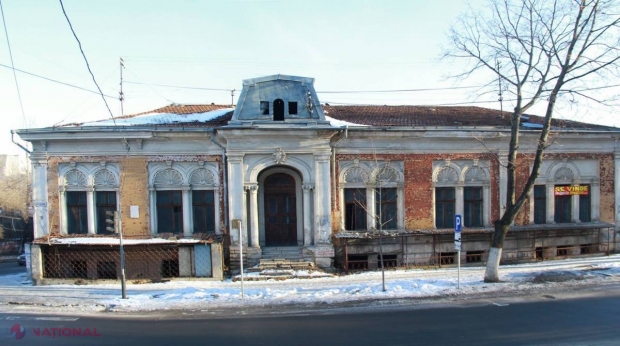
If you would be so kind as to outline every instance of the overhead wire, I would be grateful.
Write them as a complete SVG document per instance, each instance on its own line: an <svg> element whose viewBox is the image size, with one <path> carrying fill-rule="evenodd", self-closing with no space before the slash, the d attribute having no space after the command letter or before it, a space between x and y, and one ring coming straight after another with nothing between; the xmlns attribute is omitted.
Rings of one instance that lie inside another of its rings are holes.
<svg viewBox="0 0 620 346"><path fill-rule="evenodd" d="M74 30L70 20L65 10L62 0L59 0L63 13L67 21L72 33L78 44L81 53L83 57L86 64L88 70L92 78L94 83L96 86L109 113L115 127L116 127L116 121L110 108L105 98L101 89L98 84L94 75L90 67L90 65L82 47L81 43ZM122 133L122 131L119 127L119 133L123 136L123 140L128 153L130 149L129 143Z"/></svg>
<svg viewBox="0 0 620 346"><path fill-rule="evenodd" d="M13 74L17 92L22 116L25 126L28 127L28 122L25 113L21 96L21 94L18 82L15 71L14 64L10 42L5 18L2 3L2 1L0 0L0 12L2 16L3 24L10 58L13 71Z"/></svg>

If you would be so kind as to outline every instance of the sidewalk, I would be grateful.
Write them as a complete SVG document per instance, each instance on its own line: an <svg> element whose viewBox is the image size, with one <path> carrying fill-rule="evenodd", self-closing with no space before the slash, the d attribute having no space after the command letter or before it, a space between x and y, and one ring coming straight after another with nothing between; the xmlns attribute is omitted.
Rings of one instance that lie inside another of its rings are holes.
<svg viewBox="0 0 620 346"><path fill-rule="evenodd" d="M382 285L381 272L370 272L325 278L258 281L244 281L244 294L241 298L241 282L229 280L221 281L177 280L162 283L138 284L127 282L127 299L121 299L120 283L96 285L66 285L32 286L24 274L0 276L0 312L94 313L149 312L153 311L166 312L180 310L215 314L253 308L270 308L281 305L329 308L380 302L384 304L395 301L435 301L443 299L464 300L485 297L550 296L557 291L577 290L608 285L620 285L620 255L542 262L500 267L501 283L489 284L482 282L484 267L473 267L461 268L459 284L457 268L393 270L385 271L385 292Z"/></svg>

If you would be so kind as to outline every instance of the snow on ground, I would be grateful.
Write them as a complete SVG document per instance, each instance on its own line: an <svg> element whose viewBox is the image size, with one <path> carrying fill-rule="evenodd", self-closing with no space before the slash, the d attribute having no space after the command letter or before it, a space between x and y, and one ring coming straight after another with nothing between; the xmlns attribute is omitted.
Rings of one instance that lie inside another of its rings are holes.
<svg viewBox="0 0 620 346"><path fill-rule="evenodd" d="M318 303L333 304L355 301L403 298L416 298L469 295L484 293L506 293L531 289L544 288L550 289L580 284L597 285L603 283L620 282L620 255L605 257L543 262L500 267L502 283L490 284L482 282L484 267L461 267L460 288L457 288L457 268L393 270L386 271L386 291L382 289L381 272L369 272L324 278L251 281L244 281L244 298L241 297L241 285L240 281L176 280L167 282L142 284L127 282L127 299L121 299L120 283L106 284L32 286L24 274L0 276L0 312L16 308L32 310L51 307L64 312L96 312L100 311L125 312L164 310L206 310L253 306L259 307L280 304L314 304Z"/></svg>

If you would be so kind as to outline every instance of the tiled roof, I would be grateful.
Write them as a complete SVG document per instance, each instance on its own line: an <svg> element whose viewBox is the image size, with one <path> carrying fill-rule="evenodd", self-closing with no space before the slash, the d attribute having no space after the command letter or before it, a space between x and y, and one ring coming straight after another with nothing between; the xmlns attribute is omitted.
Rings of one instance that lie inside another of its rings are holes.
<svg viewBox="0 0 620 346"><path fill-rule="evenodd" d="M499 127L506 128L510 127L511 113L492 109L472 106L423 106L403 105L399 106L375 105L323 105L326 116L334 119L356 124L381 127L423 127L427 128L442 127ZM176 103L150 111L126 116L117 119L130 118L141 115L157 113L186 114L203 113L231 107L230 105L205 104L183 105ZM552 125L553 129L576 130L617 130L616 128L568 120L552 119ZM232 116L233 110L223 115L205 122L177 122L165 126L184 126L217 127L227 125ZM543 124L545 118L533 115L527 115L522 118L522 123L537 124Z"/></svg>
<svg viewBox="0 0 620 346"><path fill-rule="evenodd" d="M450 106L413 106L409 105L397 106L364 105L344 106L324 105L323 109L327 116L340 120L358 124L383 127L402 126L432 127L449 126L474 126L511 127L511 113L481 107L465 106L454 107ZM602 130L611 128L604 126L596 125L566 120L552 119L553 128L572 129L595 129ZM545 118L527 114L527 122L535 124L543 124Z"/></svg>

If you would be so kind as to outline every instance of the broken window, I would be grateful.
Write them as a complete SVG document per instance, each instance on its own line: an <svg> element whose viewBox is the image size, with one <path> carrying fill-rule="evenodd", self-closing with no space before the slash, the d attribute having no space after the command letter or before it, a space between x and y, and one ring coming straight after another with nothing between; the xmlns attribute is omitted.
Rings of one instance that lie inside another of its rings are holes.
<svg viewBox="0 0 620 346"><path fill-rule="evenodd" d="M260 114L265 115L269 115L270 111L269 110L269 102L267 101L260 101Z"/></svg>
<svg viewBox="0 0 620 346"><path fill-rule="evenodd" d="M298 111L297 102L288 102L289 112L289 114L295 115L293 114L298 114Z"/></svg>
<svg viewBox="0 0 620 346"><path fill-rule="evenodd" d="M375 191L375 198L376 206L375 211L378 215L375 215L377 222L377 228L382 229L397 229L397 188L377 188Z"/></svg>
<svg viewBox="0 0 620 346"><path fill-rule="evenodd" d="M68 234L88 234L87 202L87 195L85 191L71 191L66 193L67 220Z"/></svg>
<svg viewBox="0 0 620 346"><path fill-rule="evenodd" d="M546 185L536 185L534 188L534 224L542 224L546 223Z"/></svg>
<svg viewBox="0 0 620 346"><path fill-rule="evenodd" d="M352 189L344 189L345 205L345 230L366 230L366 191L361 189Z"/></svg>
<svg viewBox="0 0 620 346"><path fill-rule="evenodd" d="M483 227L482 216L483 202L482 191L482 187L465 187L464 190L464 223L466 227Z"/></svg>
<svg viewBox="0 0 620 346"><path fill-rule="evenodd" d="M106 224L106 212L109 211L113 212L117 210L116 201L116 191L98 191L95 193L96 205L97 220L96 227L97 225L96 232L98 234L108 234L113 232L107 231L107 227L112 225Z"/></svg>
<svg viewBox="0 0 620 346"><path fill-rule="evenodd" d="M197 190L192 192L193 218L194 233L215 233L215 214L214 191L210 190Z"/></svg>
<svg viewBox="0 0 620 346"><path fill-rule="evenodd" d="M157 191L156 195L157 215L157 228L159 233L183 233L183 218L182 191L170 190L168 191Z"/></svg>
<svg viewBox="0 0 620 346"><path fill-rule="evenodd" d="M435 206L436 228L454 228L455 208L455 189L448 187L435 188L435 197L436 201Z"/></svg>

